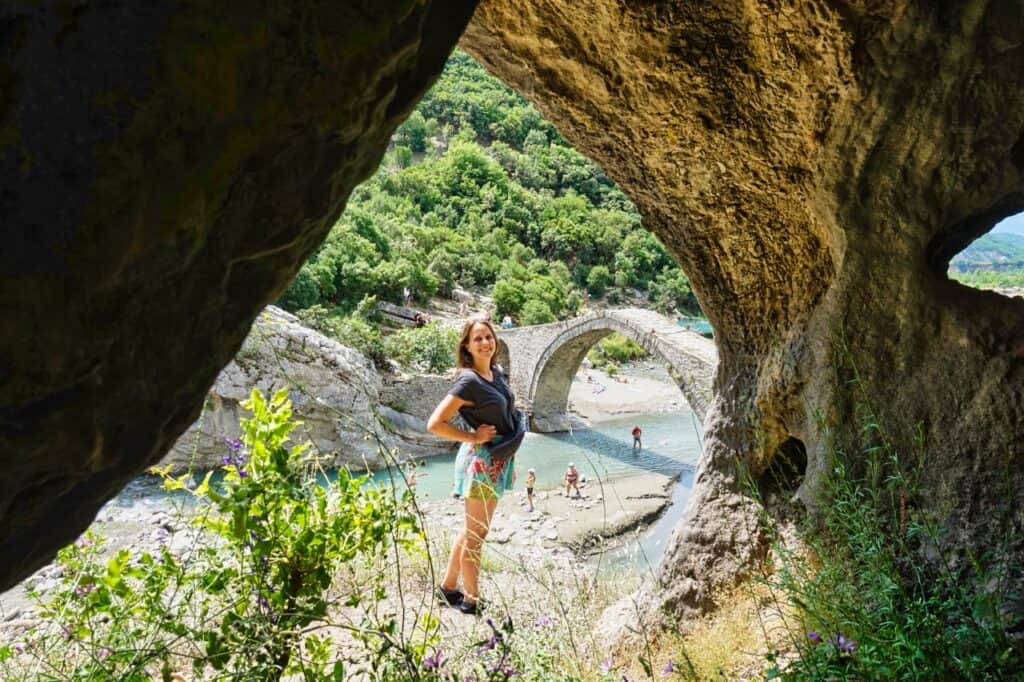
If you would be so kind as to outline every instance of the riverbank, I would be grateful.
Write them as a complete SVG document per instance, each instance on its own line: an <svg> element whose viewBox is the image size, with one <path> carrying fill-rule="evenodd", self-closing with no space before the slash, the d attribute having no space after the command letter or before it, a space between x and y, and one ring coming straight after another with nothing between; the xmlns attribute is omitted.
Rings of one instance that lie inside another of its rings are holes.
<svg viewBox="0 0 1024 682"><path fill-rule="evenodd" d="M581 369L574 378L569 395L569 411L590 423L596 423L620 416L634 414L655 414L669 412L681 412L688 408L682 392L663 368L650 361L623 366L616 377L610 377L601 371Z"/></svg>

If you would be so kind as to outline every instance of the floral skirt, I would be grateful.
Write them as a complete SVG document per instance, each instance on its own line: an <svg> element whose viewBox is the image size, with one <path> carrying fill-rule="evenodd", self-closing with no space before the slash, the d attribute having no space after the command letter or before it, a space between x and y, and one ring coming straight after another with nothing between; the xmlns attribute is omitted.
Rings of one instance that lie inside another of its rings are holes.
<svg viewBox="0 0 1024 682"><path fill-rule="evenodd" d="M505 491L512 489L515 477L514 472L514 456L503 458L493 458L486 446L464 443L460 446L455 463L455 479L454 494L465 499L495 500L500 498Z"/></svg>

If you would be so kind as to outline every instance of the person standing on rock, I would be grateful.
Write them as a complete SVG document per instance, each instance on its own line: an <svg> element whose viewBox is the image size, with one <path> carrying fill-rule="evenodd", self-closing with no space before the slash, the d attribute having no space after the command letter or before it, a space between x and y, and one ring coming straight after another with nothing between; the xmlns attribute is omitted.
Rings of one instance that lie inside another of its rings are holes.
<svg viewBox="0 0 1024 682"><path fill-rule="evenodd" d="M496 363L497 337L493 326L486 320L470 320L463 328L456 351L457 378L448 393L437 406L427 422L427 431L445 439L461 442L455 464L455 495L464 499L466 524L453 545L444 577L438 588L439 599L464 613L475 614L482 609L479 597L479 576L481 552L499 499L514 484L514 455L525 435L525 421L515 407L513 394L501 369ZM457 412L474 431L464 431L448 423ZM457 589L460 576L463 590Z"/></svg>
<svg viewBox="0 0 1024 682"><path fill-rule="evenodd" d="M633 428L631 433L633 438L633 450L642 449L642 445L641 441L642 431L638 425Z"/></svg>

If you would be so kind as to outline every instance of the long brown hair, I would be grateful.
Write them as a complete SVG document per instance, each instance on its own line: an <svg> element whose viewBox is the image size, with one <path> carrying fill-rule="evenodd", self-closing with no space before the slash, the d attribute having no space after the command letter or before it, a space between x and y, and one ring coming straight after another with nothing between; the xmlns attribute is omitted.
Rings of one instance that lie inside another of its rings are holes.
<svg viewBox="0 0 1024 682"><path fill-rule="evenodd" d="M456 368L474 368L472 355L469 352L467 346L474 326L479 324L485 325L490 331L494 339L495 347L495 351L492 355L490 361L490 366L492 369L497 365L498 345L498 337L496 331L489 321L481 319L471 319L464 324L455 353L456 357Z"/></svg>

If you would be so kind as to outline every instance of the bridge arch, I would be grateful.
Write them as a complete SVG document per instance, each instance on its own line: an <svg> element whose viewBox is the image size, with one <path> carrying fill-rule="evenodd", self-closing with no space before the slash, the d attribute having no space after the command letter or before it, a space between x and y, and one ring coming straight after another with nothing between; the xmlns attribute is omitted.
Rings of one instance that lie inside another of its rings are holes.
<svg viewBox="0 0 1024 682"><path fill-rule="evenodd" d="M513 366L509 372L521 403L530 416L533 429L544 432L566 430L569 425L567 406L572 380L588 350L607 335L617 332L641 345L645 350L664 359L678 377L683 395L702 420L711 398L711 389L717 357L713 342L679 327L672 321L652 311L640 309L620 309L595 313L563 322L524 328L503 334L503 342L509 347L509 359Z"/></svg>

